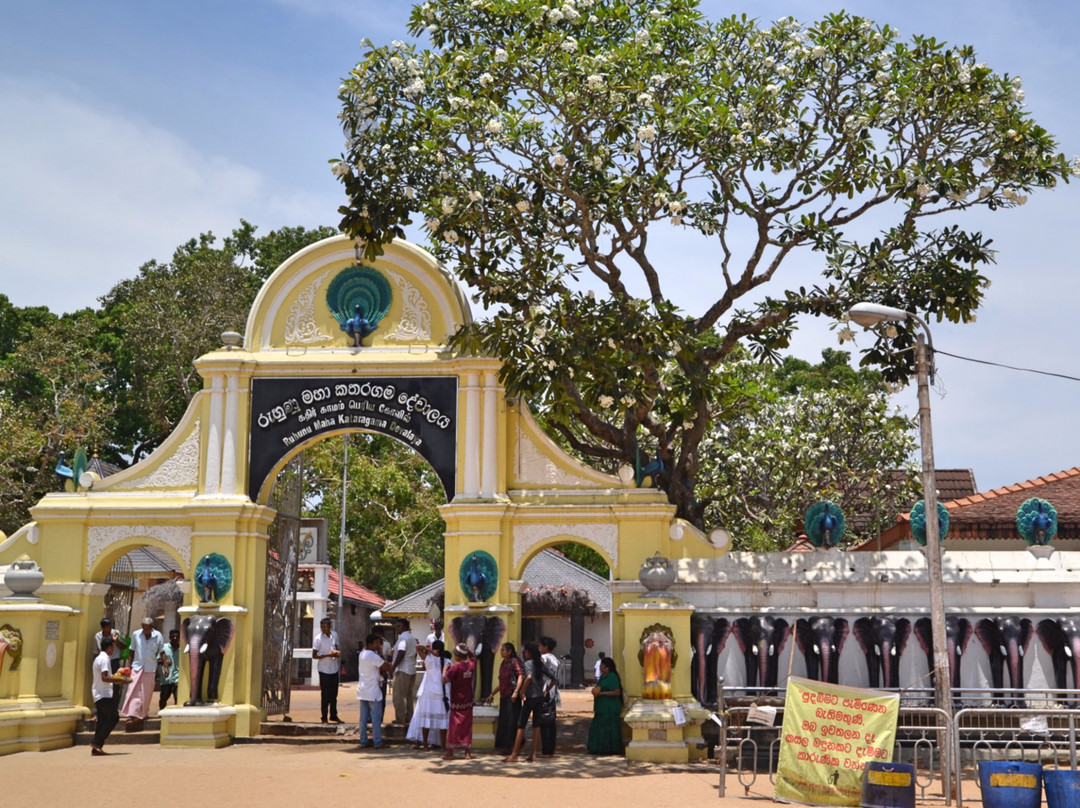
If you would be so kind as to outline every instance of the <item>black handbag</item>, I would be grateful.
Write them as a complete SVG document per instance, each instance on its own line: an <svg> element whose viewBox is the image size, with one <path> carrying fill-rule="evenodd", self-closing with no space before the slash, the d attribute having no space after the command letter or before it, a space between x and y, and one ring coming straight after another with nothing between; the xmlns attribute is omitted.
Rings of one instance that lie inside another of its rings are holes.
<svg viewBox="0 0 1080 808"><path fill-rule="evenodd" d="M556 715L556 703L553 697L548 696L544 696L541 702L537 707L534 713L533 720L535 726L554 726Z"/></svg>

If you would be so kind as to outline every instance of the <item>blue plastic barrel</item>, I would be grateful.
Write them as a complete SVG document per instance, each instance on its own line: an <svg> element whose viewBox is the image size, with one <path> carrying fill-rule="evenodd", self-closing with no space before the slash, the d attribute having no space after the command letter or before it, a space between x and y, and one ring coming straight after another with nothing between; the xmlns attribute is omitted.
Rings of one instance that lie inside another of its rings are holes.
<svg viewBox="0 0 1080 808"><path fill-rule="evenodd" d="M1042 774L1048 808L1080 808L1080 771L1064 769L1045 769Z"/></svg>
<svg viewBox="0 0 1080 808"><path fill-rule="evenodd" d="M913 764L905 763L889 763L877 761L866 762L863 772L861 803L862 808L915 808L915 769Z"/></svg>
<svg viewBox="0 0 1080 808"><path fill-rule="evenodd" d="M1042 768L1040 764L1011 761L980 761L978 765L983 808L1040 808L1042 801Z"/></svg>

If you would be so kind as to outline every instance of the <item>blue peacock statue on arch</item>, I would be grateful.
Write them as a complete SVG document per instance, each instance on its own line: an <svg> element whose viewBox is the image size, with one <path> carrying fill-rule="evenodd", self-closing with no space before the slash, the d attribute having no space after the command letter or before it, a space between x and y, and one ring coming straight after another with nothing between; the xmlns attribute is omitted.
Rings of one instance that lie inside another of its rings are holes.
<svg viewBox="0 0 1080 808"><path fill-rule="evenodd" d="M353 340L354 347L362 347L363 340L377 329L379 322L388 314L392 300L392 290L389 282L383 274L370 267L353 265L338 273L327 287L326 298L328 307L340 326Z"/></svg>

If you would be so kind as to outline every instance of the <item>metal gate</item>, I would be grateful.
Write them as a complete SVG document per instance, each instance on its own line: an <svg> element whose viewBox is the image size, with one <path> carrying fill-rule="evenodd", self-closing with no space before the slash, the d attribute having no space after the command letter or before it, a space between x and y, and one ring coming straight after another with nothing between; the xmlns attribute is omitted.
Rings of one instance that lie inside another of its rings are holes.
<svg viewBox="0 0 1080 808"><path fill-rule="evenodd" d="M269 532L266 581L262 707L270 715L287 715L290 707L290 688L292 677L292 640L296 614L297 568L303 487L303 453L291 460L278 475L268 504L277 511L277 516Z"/></svg>
<svg viewBox="0 0 1080 808"><path fill-rule="evenodd" d="M104 598L104 614L113 621L114 628L124 636L130 636L131 632L130 624L134 594L137 584L132 562L129 555L118 558L106 576L105 583L109 585L109 589Z"/></svg>

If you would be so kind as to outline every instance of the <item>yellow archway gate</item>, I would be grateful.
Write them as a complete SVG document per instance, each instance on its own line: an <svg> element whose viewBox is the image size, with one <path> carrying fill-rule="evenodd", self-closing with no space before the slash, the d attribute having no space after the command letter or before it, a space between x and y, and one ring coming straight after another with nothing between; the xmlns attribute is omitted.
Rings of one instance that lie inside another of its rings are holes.
<svg viewBox="0 0 1080 808"><path fill-rule="evenodd" d="M361 430L387 433L429 460L444 485L446 615L499 615L513 638L520 628L520 575L529 558L545 546L570 539L594 547L610 562L614 600L613 647L629 693L641 693L637 626L667 615L677 645L689 660L689 607L670 599L644 599L637 576L643 560L657 552L672 557L712 557L722 552L685 524L673 530L673 510L663 495L587 468L567 456L544 435L524 406L505 397L496 360L448 351L448 338L472 316L459 287L428 253L404 241L396 241L375 261L358 262L355 242L335 236L293 255L268 279L254 302L243 336L195 362L205 383L171 437L148 459L106 480L86 479L78 492L48 494L31 511L34 521L0 543L0 568L26 556L39 564L45 578L34 598L0 599L0 624L18 625L23 635L22 664L13 672L7 660L0 662L0 753L69 745L76 719L89 714L91 648L110 563L127 549L148 544L164 548L181 562L187 581L203 574L208 556L227 564L232 584L221 597L200 599L201 586L192 586L181 614L229 617L236 637L224 659L217 704L163 710L162 744L216 747L259 732L267 533L275 513L265 505L275 476L294 453L329 435ZM482 600L458 584L459 573L481 556L496 568ZM674 668L673 693L677 699L690 700L689 663ZM186 665L181 665L180 702L189 698Z"/></svg>

